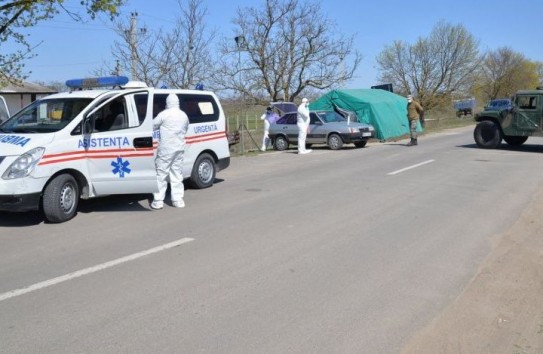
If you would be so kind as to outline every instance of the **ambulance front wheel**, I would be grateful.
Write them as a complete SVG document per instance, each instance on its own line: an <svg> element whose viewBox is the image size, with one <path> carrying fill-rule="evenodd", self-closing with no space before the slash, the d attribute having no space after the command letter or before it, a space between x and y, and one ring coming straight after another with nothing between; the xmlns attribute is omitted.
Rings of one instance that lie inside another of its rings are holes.
<svg viewBox="0 0 543 354"><path fill-rule="evenodd" d="M216 171L216 166L215 161L212 156L206 153L202 153L197 159L193 167L191 178L192 185L196 188L201 189L207 188L213 185L215 179Z"/></svg>
<svg viewBox="0 0 543 354"><path fill-rule="evenodd" d="M79 187L74 177L68 174L63 174L55 177L46 187L43 194L43 210L46 220L53 223L61 223L70 220L76 213L79 200Z"/></svg>

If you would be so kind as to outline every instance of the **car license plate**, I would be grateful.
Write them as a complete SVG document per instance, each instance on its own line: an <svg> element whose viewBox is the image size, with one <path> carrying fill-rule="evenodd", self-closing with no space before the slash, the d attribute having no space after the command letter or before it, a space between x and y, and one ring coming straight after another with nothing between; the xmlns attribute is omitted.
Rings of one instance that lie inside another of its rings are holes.
<svg viewBox="0 0 543 354"><path fill-rule="evenodd" d="M366 137L371 136L371 132L363 132L362 135L364 137Z"/></svg>

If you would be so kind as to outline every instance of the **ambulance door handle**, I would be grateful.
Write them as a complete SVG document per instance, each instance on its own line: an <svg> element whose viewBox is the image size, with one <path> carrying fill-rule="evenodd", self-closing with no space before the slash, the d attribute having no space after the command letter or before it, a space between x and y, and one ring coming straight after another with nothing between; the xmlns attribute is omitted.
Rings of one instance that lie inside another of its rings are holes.
<svg viewBox="0 0 543 354"><path fill-rule="evenodd" d="M136 137L138 138L134 138L133 144L135 148L142 148L153 147L153 138L151 137Z"/></svg>

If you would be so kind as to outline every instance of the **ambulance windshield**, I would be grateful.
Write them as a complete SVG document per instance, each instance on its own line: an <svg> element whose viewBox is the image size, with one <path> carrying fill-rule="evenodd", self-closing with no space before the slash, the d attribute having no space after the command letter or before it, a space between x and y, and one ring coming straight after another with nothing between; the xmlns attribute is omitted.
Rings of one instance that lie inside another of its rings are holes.
<svg viewBox="0 0 543 354"><path fill-rule="evenodd" d="M2 132L25 133L47 133L59 131L67 125L86 107L91 103L92 99L88 98L70 98L45 99L36 101L14 115L1 126Z"/></svg>

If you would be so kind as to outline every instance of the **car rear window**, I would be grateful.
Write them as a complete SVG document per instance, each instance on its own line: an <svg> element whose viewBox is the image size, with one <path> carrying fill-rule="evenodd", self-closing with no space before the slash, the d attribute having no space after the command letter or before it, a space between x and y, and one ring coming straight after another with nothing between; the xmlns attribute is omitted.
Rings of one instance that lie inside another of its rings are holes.
<svg viewBox="0 0 543 354"><path fill-rule="evenodd" d="M284 116L277 121L276 124L296 124L297 120L297 114L295 113L289 113Z"/></svg>

